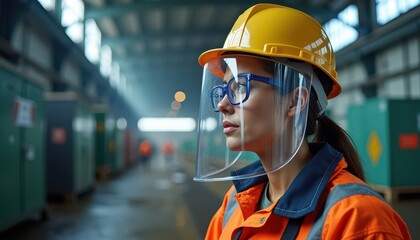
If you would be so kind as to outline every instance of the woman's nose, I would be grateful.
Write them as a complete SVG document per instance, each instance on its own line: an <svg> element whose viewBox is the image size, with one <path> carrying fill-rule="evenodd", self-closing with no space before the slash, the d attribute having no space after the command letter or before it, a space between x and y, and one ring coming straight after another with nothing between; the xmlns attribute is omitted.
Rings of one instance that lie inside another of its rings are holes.
<svg viewBox="0 0 420 240"><path fill-rule="evenodd" d="M234 111L234 107L230 102L226 94L221 101L217 104L217 107L219 111L226 114L233 113Z"/></svg>

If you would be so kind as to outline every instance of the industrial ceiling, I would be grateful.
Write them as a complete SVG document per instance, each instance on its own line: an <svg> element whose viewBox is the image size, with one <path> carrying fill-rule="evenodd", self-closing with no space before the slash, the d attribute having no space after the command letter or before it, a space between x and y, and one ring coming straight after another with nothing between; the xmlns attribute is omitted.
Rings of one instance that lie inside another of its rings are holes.
<svg viewBox="0 0 420 240"><path fill-rule="evenodd" d="M242 0L174 0L170 1L120 0L85 0L85 17L95 19L102 33L102 43L110 46L113 51L113 59L119 62L121 72L132 85L137 97L132 105L136 112L143 117L159 117L172 116L197 118L198 108L201 84L201 68L196 60L203 51L222 46L225 38L237 17L247 8L259 2L258 1ZM282 1L266 1L296 8L308 13L322 23L336 16L338 12L348 5L350 1L302 0L286 0ZM184 91L187 97L178 111L171 111L171 104L177 91Z"/></svg>
<svg viewBox="0 0 420 240"><path fill-rule="evenodd" d="M80 88L75 90L86 93L90 86L95 85L99 96L94 96L93 101L106 102L115 108L118 116L125 116L132 127L140 117L186 117L197 118L200 98L202 70L197 61L200 54L206 50L221 47L237 17L248 8L259 2L249 0L83 0L85 19L94 19L102 33L102 44L111 47L113 60L119 64L120 72L129 84L130 94L112 88L106 78L100 74L98 66L88 61L80 45L73 42L65 33L65 28L60 24L58 11L47 13L37 0L0 0L2 26L0 33L0 52L14 63L26 62L45 74L51 81L53 91L73 90L59 76L63 62L69 55L74 56L81 67L82 76ZM323 24L336 17L344 9L353 3L358 9L357 40L346 47L336 52L337 68L341 67L360 60L372 79L364 84L369 87L381 83L375 72L375 53L389 46L419 33L420 25L420 5L382 26L376 22L376 0L268 0L267 3L274 3L295 8L307 13ZM42 31L48 28L47 35L51 36L52 69L46 69L19 53L8 44L20 19L25 19L29 24ZM174 110L174 94L182 90L186 95L186 100ZM55 0L56 9L63 0ZM344 86L343 91L355 86Z"/></svg>

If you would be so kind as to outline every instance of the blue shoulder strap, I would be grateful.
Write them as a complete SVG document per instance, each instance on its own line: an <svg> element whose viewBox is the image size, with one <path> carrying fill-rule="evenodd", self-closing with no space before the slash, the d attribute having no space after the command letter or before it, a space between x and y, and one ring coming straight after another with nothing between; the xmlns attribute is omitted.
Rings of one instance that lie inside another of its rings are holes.
<svg viewBox="0 0 420 240"><path fill-rule="evenodd" d="M290 218L287 225L285 230L282 236L281 235L281 240L290 240L295 239L298 232L300 228L303 221L304 217L299 217L301 218Z"/></svg>

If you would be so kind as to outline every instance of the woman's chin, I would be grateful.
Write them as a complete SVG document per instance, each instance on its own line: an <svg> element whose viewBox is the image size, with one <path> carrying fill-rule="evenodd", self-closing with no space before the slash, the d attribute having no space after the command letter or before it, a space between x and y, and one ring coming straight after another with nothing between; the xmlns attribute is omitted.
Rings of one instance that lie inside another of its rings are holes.
<svg viewBox="0 0 420 240"><path fill-rule="evenodd" d="M244 150L243 147L243 146L240 142L234 141L229 141L229 139L226 143L226 144L229 149L229 150L234 151L240 151Z"/></svg>

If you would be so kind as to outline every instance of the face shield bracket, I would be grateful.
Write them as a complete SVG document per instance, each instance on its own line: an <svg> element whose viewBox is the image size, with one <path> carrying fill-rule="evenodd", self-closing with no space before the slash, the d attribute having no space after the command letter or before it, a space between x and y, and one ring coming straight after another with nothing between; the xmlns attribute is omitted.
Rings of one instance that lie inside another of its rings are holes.
<svg viewBox="0 0 420 240"><path fill-rule="evenodd" d="M327 97L321 83L315 73L312 80L312 86L314 89L318 99L317 101L319 110L318 117L319 118L323 115L328 104Z"/></svg>
<svg viewBox="0 0 420 240"><path fill-rule="evenodd" d="M318 117L319 118L323 115L325 111L328 104L328 100L326 94L322 85L319 79L315 73L313 73L312 80L312 86L317 96L317 102L319 110ZM307 63L293 62L288 59L282 58L275 58L276 61L283 63L300 70L305 73L308 73L313 71L313 67Z"/></svg>

